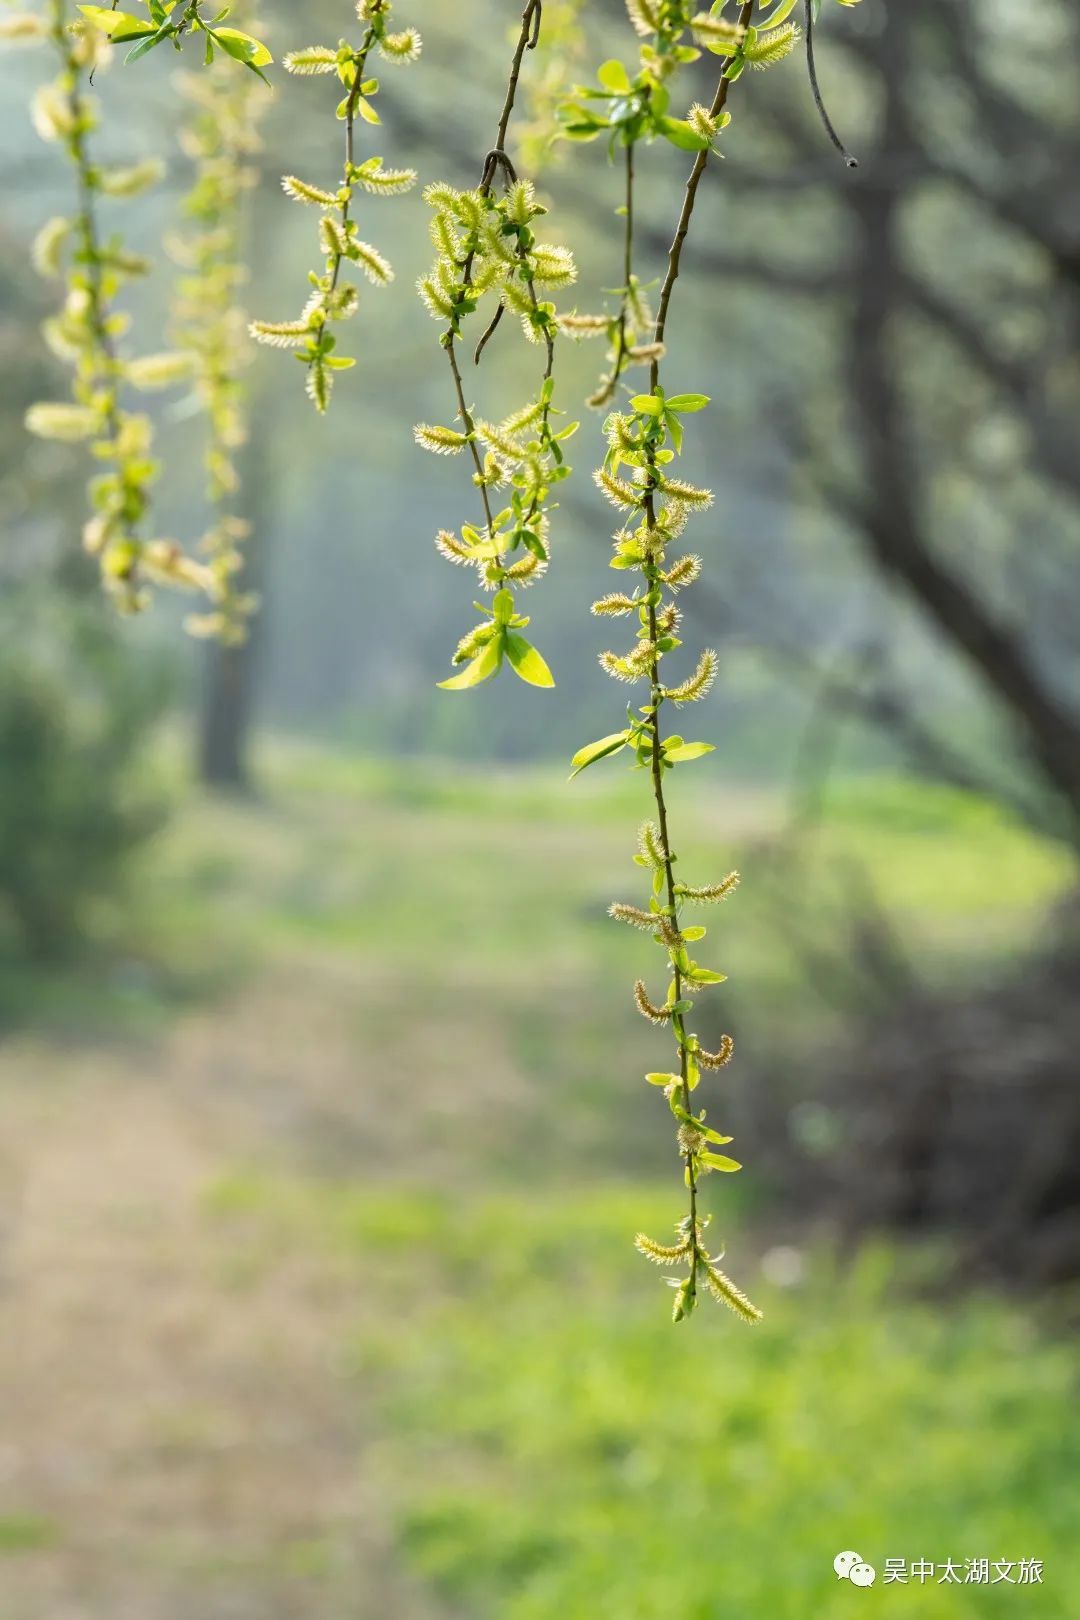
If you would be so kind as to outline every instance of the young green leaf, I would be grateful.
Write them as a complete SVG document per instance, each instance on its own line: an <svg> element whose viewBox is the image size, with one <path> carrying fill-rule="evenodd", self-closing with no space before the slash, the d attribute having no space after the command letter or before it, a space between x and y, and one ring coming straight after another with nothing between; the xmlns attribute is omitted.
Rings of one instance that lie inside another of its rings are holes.
<svg viewBox="0 0 1080 1620"><path fill-rule="evenodd" d="M631 83L625 67L621 61L614 59L604 62L598 70L597 75L599 83L607 89L618 94L628 93L631 89Z"/></svg>
<svg viewBox="0 0 1080 1620"><path fill-rule="evenodd" d="M662 136L673 145L682 150L697 152L706 150L710 144L709 137L698 132L687 120L664 117L657 121Z"/></svg>
<svg viewBox="0 0 1080 1620"><path fill-rule="evenodd" d="M588 745L577 752L571 760L572 769L570 779L586 768L600 759L618 752L627 745L630 735L628 729L617 733L608 735Z"/></svg>
<svg viewBox="0 0 1080 1620"><path fill-rule="evenodd" d="M735 1172L742 1168L741 1163L725 1155L713 1153L707 1150L700 1155L702 1161L709 1169L724 1172Z"/></svg>
<svg viewBox="0 0 1080 1620"><path fill-rule="evenodd" d="M254 68L263 67L273 62L273 56L265 45L248 34L233 28L224 27L213 29L213 37L231 57Z"/></svg>
<svg viewBox="0 0 1080 1620"><path fill-rule="evenodd" d="M158 34L158 26L143 19L99 5L80 4L78 9L95 26L119 42Z"/></svg>
<svg viewBox="0 0 1080 1620"><path fill-rule="evenodd" d="M549 667L537 649L517 632L508 630L504 633L506 654L513 669L524 682L538 687L553 687L555 683Z"/></svg>
<svg viewBox="0 0 1080 1620"><path fill-rule="evenodd" d="M687 762L701 757L710 752L714 751L714 745L703 742L681 743L674 747L668 746L665 750L665 758L673 763Z"/></svg>
<svg viewBox="0 0 1080 1620"><path fill-rule="evenodd" d="M503 653L502 638L496 635L481 653L469 663L465 667L459 674L437 683L439 687L445 690L461 690L477 686L494 675L501 666Z"/></svg>

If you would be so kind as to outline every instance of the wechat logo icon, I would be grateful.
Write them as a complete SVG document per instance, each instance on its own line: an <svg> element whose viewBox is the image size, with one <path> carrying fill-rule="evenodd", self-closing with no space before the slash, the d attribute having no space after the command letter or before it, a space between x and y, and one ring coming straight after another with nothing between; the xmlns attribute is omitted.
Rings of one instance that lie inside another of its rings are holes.
<svg viewBox="0 0 1080 1620"><path fill-rule="evenodd" d="M838 1553L833 1562L833 1567L838 1579L849 1580L852 1585L860 1587L868 1587L874 1584L876 1573L874 1567L864 1561L859 1553L852 1551Z"/></svg>

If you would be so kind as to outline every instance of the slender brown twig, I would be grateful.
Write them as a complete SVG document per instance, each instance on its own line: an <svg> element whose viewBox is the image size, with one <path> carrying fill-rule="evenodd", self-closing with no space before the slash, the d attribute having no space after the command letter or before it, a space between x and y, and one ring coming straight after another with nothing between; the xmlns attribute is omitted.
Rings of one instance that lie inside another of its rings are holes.
<svg viewBox="0 0 1080 1620"><path fill-rule="evenodd" d="M651 777L663 858L664 883L671 914L675 916L676 892L673 865L675 859L668 834L668 814L663 781L664 740L661 724L661 709L665 699L656 644L659 637L656 600L650 600L648 611L649 640L653 648L649 669L651 716ZM654 393L659 385L663 342L675 283L679 276L683 249L688 235L701 179L708 164L711 149L706 148L697 154L686 184L682 207L668 257L667 269L659 298L652 339L658 350L650 368L650 390ZM691 1150L684 1154L689 1202L689 1234L694 1248L689 1287L691 1309L697 1283L697 1183ZM692 1109L686 1043L679 1041L680 1076L683 1108L689 1113ZM722 72L709 111L716 120L724 110L732 81ZM657 468L654 459L649 466L645 508L650 528L655 525L655 491ZM755 0L745 0L738 21L743 30L751 24ZM659 580L659 565L650 562L646 571L652 599ZM677 963L673 965L674 1001L682 999L682 977Z"/></svg>
<svg viewBox="0 0 1080 1620"><path fill-rule="evenodd" d="M504 148L516 99L524 54L538 43L543 0L527 0L522 17L494 142L485 157L479 189L481 197L489 194L496 172L502 167L510 180L516 179L514 168ZM480 492L488 535L493 531L493 514L487 488L484 466L476 438L476 423L467 403L461 371L456 352L456 333L452 323L443 334L441 342L448 356L458 404L459 416L466 434ZM478 365L487 344L499 325L505 307L501 299L494 316L476 346L472 360ZM461 263L462 287L471 287L475 248L471 248ZM551 376L554 358L553 340L548 333L545 379ZM535 289L531 277L527 284L535 307L536 301Z"/></svg>
<svg viewBox="0 0 1080 1620"><path fill-rule="evenodd" d="M848 169L858 168L858 161L841 140L833 124L823 99L819 84L816 66L814 38L814 0L805 0L805 43L807 67L814 102L821 122L832 144L844 159Z"/></svg>

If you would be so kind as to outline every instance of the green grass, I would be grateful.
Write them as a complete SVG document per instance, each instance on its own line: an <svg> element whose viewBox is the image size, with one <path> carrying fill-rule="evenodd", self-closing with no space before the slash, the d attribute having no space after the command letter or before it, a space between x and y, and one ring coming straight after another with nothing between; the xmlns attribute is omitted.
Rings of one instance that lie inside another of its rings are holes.
<svg viewBox="0 0 1080 1620"><path fill-rule="evenodd" d="M38 1514L28 1512L0 1514L0 1557L38 1552L53 1546L59 1538L58 1528L53 1521Z"/></svg>
<svg viewBox="0 0 1080 1620"><path fill-rule="evenodd" d="M932 1262L869 1248L846 1275L812 1252L801 1287L774 1287L755 1255L763 1176L713 1177L733 1275L767 1311L751 1330L708 1301L697 1319L672 1328L663 1280L630 1246L639 1225L662 1239L680 1213L681 1193L667 1109L639 1076L667 1059L666 1038L633 1014L628 987L653 959L650 942L604 917L610 898L640 899L642 875L631 859L648 798L642 778L602 767L569 787L559 767L500 772L341 756L278 742L264 750L262 802L242 806L192 796L138 865L132 909L105 919L93 967L36 992L51 1022L97 1002L101 1029L142 1034L196 996L227 998L247 976L290 998L298 1040L279 1056L299 1123L312 1097L340 1151L319 1163L359 1165L353 1184L286 1175L255 1133L255 1171L219 1182L207 1200L218 1278L235 1309L288 1259L329 1258L333 1302L356 1297L355 1329L327 1352L350 1371L365 1455L411 1571L472 1620L839 1620L852 1604L928 1620L1068 1620L1080 1582L1070 1510L1080 1452L1070 1354L1018 1304L981 1297L931 1303L912 1288ZM807 1100L803 1051L822 1050L851 1020L806 974L799 936L832 950L840 985L864 888L883 907L919 972L938 989L991 980L1025 950L1074 874L1068 855L971 797L890 777L835 782L824 819L795 860L783 844L784 805L764 790L732 788L706 770L681 773L673 798L683 875L701 882L740 867L740 892L711 916L705 960L731 974L701 1032L732 1024L745 1057L724 1078L732 1097L770 1067L780 1103ZM877 1589L865 1596L833 1577L833 1555L849 1547L882 1568L886 1559L1043 1558L1043 1587ZM395 1124L385 1154L348 1130L348 1099L322 1091L323 1066ZM283 1571L316 1572L330 1554L307 1534L280 1546ZM257 1044L245 1085L253 1096L268 1084L266 1055ZM30 1547L39 1531L15 1518L0 1551Z"/></svg>
<svg viewBox="0 0 1080 1620"><path fill-rule="evenodd" d="M262 751L263 802L255 807L191 800L141 864L137 885L144 950L173 960L181 977L211 976L207 946L227 968L290 950L346 952L442 985L478 981L537 1000L572 986L585 992L633 979L644 963L642 943L605 919L610 898L640 898L641 874L632 864L637 823L649 812L647 787L641 775L604 765L569 785L559 764L511 771L477 770L436 761L351 757L278 741ZM820 945L831 941L839 961L849 954L852 901L864 890L886 909L912 959L931 977L975 974L1021 948L1074 873L1068 852L1031 834L985 802L952 790L890 776L835 783L825 816L795 860L778 840L785 808L773 793L725 784L705 768L681 774L673 789L673 822L688 880L707 881L737 865L744 878L738 897L709 918L713 952L739 995L762 1000L793 1023L826 1017L792 942L808 931Z"/></svg>
<svg viewBox="0 0 1080 1620"><path fill-rule="evenodd" d="M869 1247L846 1272L817 1256L798 1289L770 1286L743 1237L731 1244L730 1268L767 1311L764 1323L749 1329L710 1301L690 1323L672 1327L661 1277L633 1252L628 1239L640 1223L661 1236L673 1217L671 1189L563 1190L561 1197L495 1196L440 1201L428 1192L383 1194L238 1177L215 1190L209 1217L261 1228L266 1265L277 1264L290 1243L324 1246L357 1266L359 1326L352 1356L358 1403L380 1413L382 1437L371 1453L396 1518L407 1563L458 1611L483 1620L597 1620L834 1620L862 1603L921 1620L991 1620L998 1615L1067 1620L1080 1576L1072 1511L1080 1451L1072 1351L1037 1327L1023 1306L985 1297L936 1303L912 1293L917 1268ZM1042 1558L1043 1586L881 1588L866 1598L834 1578L832 1558L852 1547L883 1571L885 1559Z"/></svg>
<svg viewBox="0 0 1080 1620"><path fill-rule="evenodd" d="M240 981L270 968L356 985L357 1050L391 1076L413 1061L412 1028L442 1031L455 1050L486 1066L488 1083L528 1089L525 1111L479 1128L470 1168L482 1174L516 1156L519 1133L527 1133L538 1178L606 1156L647 1172L664 1169L670 1148L653 1094L638 1081L645 1069L667 1066L663 1032L646 1030L632 1009L630 987L640 973L662 997L664 985L651 943L605 916L610 899L642 899L642 873L633 863L637 826L648 810L645 780L619 766L596 769L569 785L559 765L496 772L421 760L351 757L280 739L264 745L259 770L263 798L251 805L190 796L134 874L135 910L110 952L100 952L89 997L71 999L71 1025L89 1000L106 1027L139 1028L171 1017L196 995L227 997ZM738 866L744 877L736 897L701 917L710 929L701 957L730 978L704 1005L702 1035L711 1043L725 1030L800 1101L804 1051L824 1050L846 1035L861 949L853 921L862 899L851 868L888 914L916 971L937 988L989 979L1025 948L1072 873L1068 855L967 796L892 777L835 783L825 818L802 858L793 861L778 840L784 807L773 793L725 784L706 770L679 774L672 808L684 873L702 882ZM741 1062L730 1073L735 1105L752 1071ZM447 1083L467 1102L472 1080L459 1066ZM826 957L807 973L805 942Z"/></svg>
<svg viewBox="0 0 1080 1620"><path fill-rule="evenodd" d="M955 926L994 925L1040 901L1069 879L1074 867L1068 850L1031 836L996 804L959 790L886 775L843 783L832 795L827 820L827 846L858 861L871 876L880 903L907 919L925 916L947 937Z"/></svg>
<svg viewBox="0 0 1080 1620"><path fill-rule="evenodd" d="M529 1135L543 1177L552 1163L590 1161L612 1135L625 1164L654 1170L664 1165L654 1098L636 1080L645 1068L666 1067L663 1034L645 1030L631 1008L630 986L643 973L659 997L665 988L649 941L607 919L610 899L642 899L642 873L632 862L638 823L649 810L643 777L618 766L598 768L569 785L560 766L484 771L435 761L350 757L279 740L266 745L259 765L264 797L254 805L190 799L141 865L130 955L142 966L140 1016L157 995L165 1018L193 994L223 994L267 964L302 965L316 978L345 972L370 989L358 1002L356 1039L392 1073L408 1055L404 1028L418 1019L508 1069L531 1088ZM987 982L1025 949L1072 873L1069 856L970 796L894 777L836 782L825 818L798 860L778 840L784 807L773 793L727 785L705 771L680 773L673 810L684 874L703 882L738 866L744 879L734 898L700 918L710 927L701 958L730 978L704 1005L702 1035L712 1043L725 1029L799 1100L803 1054L845 1039L851 1006L865 991L850 979L863 954L855 922L865 889L885 911L916 973L937 989ZM500 1133L497 1126L478 1135L476 1159L484 1170ZM738 1064L731 1078L736 1099L751 1071ZM374 1047L370 1018L380 1008ZM819 958L808 974L806 947Z"/></svg>

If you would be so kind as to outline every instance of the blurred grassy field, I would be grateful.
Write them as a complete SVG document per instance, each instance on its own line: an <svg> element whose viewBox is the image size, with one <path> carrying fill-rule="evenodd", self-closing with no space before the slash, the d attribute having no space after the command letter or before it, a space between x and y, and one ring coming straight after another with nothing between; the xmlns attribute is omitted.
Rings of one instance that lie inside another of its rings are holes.
<svg viewBox="0 0 1080 1620"><path fill-rule="evenodd" d="M830 1620L848 1603L882 1603L901 1616L1070 1616L1076 1587L1072 1502L1080 1453L1068 1349L1019 1302L925 1298L935 1260L869 1248L845 1271L763 1205L760 1177L722 1178L715 1214L733 1272L768 1313L753 1331L716 1309L673 1331L661 1279L629 1246L639 1225L662 1237L679 1213L680 1189L663 1109L638 1077L663 1051L663 1037L635 1018L628 992L651 947L603 916L608 899L638 897L634 850L642 780L615 770L563 786L558 770L492 774L275 744L261 759L262 802L236 805L189 796L137 871L129 906L101 910L87 960L46 980L0 970L0 1090L6 1163L22 1191L6 1213L7 1304L21 1325L0 1360L20 1390L0 1490L0 1613L4 1620L127 1620L348 1620L616 1615L619 1620ZM1024 947L1072 876L1068 858L972 799L895 778L838 783L798 865L783 850L784 806L763 790L729 791L689 772L675 812L691 881L741 867L743 888L711 921L709 958L732 976L716 999L741 1048L728 1088L735 1118L762 1059L842 1034L842 949L834 1000L808 979L798 942L807 929L841 940L855 870L888 909L910 958L937 982L984 979ZM1043 1587L889 1589L862 1599L832 1576L832 1556L850 1545L868 1557L1045 1559ZM791 1100L806 1089L793 1061Z"/></svg>
<svg viewBox="0 0 1080 1620"><path fill-rule="evenodd" d="M587 1620L602 1612L628 1620L836 1617L860 1601L833 1576L832 1557L851 1546L883 1572L885 1560L1045 1559L1045 1583L1023 1588L931 1584L874 1598L896 1614L971 1619L1016 1613L1065 1619L1079 1572L1074 1533L1080 1430L1074 1418L1076 1361L1067 1345L1043 1337L1022 1309L979 1297L958 1308L904 1297L923 1277L876 1245L843 1272L813 1250L797 1287L754 1278L767 1318L755 1330L716 1316L675 1332L667 1319L668 1296L626 1242L637 1223L662 1232L671 1216L670 1189L611 1187L560 1198L511 1194L442 1199L423 1190L385 1195L234 1176L212 1190L209 1209L275 1264L295 1246L322 1245L350 1261L380 1306L351 1336L357 1399L379 1398L382 1436L368 1456L399 1523L404 1558L460 1614L539 1620L557 1614ZM741 1272L757 1273L760 1257L740 1234Z"/></svg>
<svg viewBox="0 0 1080 1620"><path fill-rule="evenodd" d="M173 745L165 749L159 774L185 804L137 867L129 903L97 918L98 973L31 979L0 963L0 1015L142 1027L289 954L363 961L384 973L422 974L424 995L491 986L490 1000L513 998L518 1029L539 1008L547 1035L546 997L586 995L617 1031L628 984L650 961L640 942L604 916L610 898L640 898L640 872L632 865L638 823L649 808L641 776L602 765L568 786L559 767L506 771L460 768L441 761L376 759L281 742L262 746L259 804L229 803L188 794L182 759ZM713 954L729 975L725 1004L761 1004L821 1040L843 1028L849 1011L809 981L801 941L834 942L835 992L844 1003L848 920L867 895L887 914L905 953L928 981L962 988L1023 951L1074 873L1068 851L1028 833L988 802L932 784L888 776L850 778L832 787L823 819L791 843L785 802L772 790L731 786L697 766L671 788L684 872L703 882L737 865L743 877L737 897L712 918ZM582 1032L561 1044L574 1058Z"/></svg>

